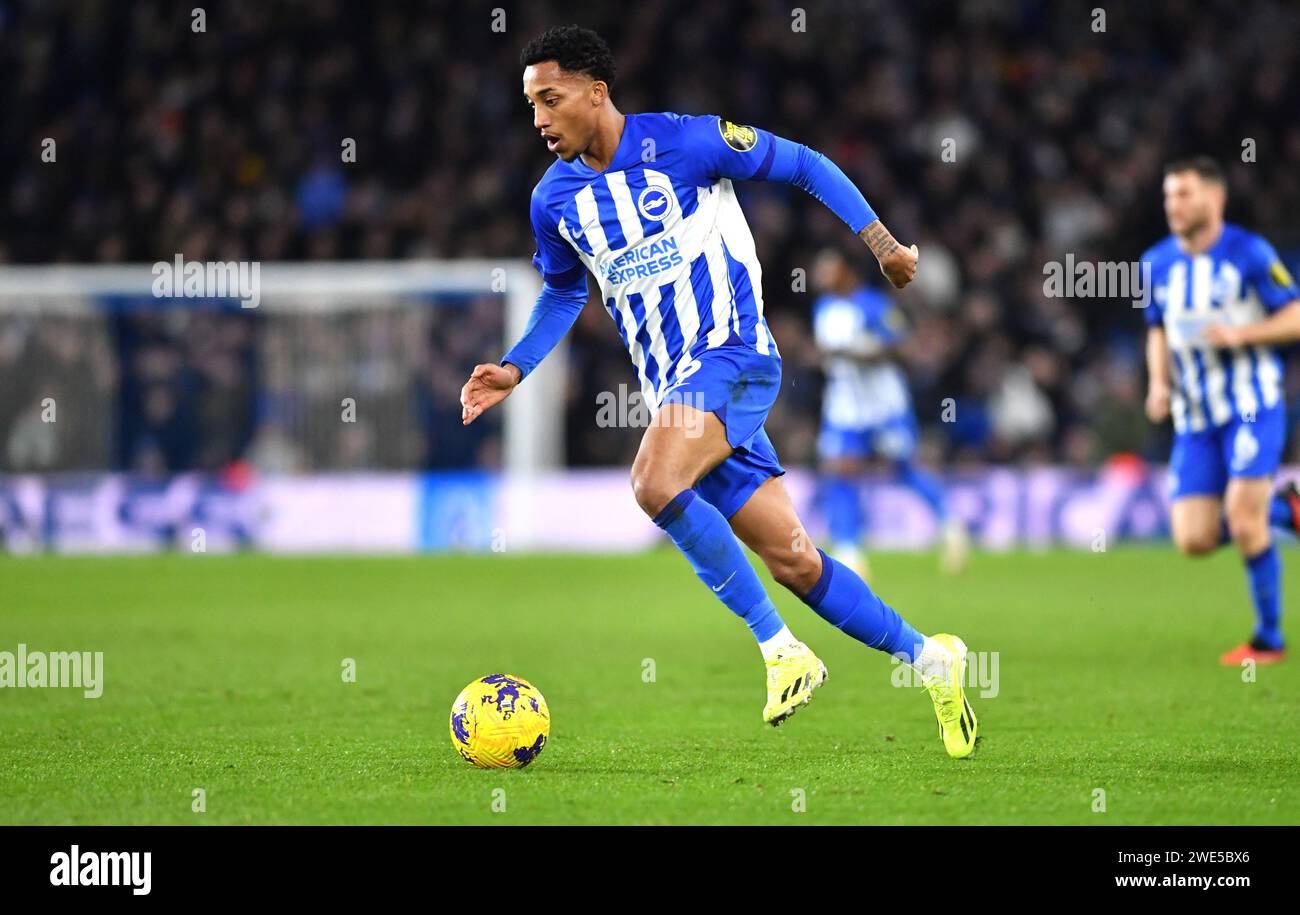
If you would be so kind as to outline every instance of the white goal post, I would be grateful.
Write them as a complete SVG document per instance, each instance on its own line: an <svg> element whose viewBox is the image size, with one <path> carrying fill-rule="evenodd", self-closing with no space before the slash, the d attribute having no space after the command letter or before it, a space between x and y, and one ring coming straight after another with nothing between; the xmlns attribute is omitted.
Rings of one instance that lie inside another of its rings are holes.
<svg viewBox="0 0 1300 915"><path fill-rule="evenodd" d="M259 287L257 309L269 312L313 312L343 309L353 311L392 304L394 297L425 295L470 295L497 294L502 296L504 337L499 352L483 352L482 361L496 360L521 334L541 288L541 279L528 260L423 259L400 261L257 263L254 275ZM96 300L120 296L152 296L155 264L11 266L0 267L0 324L14 315L87 314L102 306ZM564 463L564 391L568 346L563 342L504 404L502 464L511 477L525 477L561 467Z"/></svg>

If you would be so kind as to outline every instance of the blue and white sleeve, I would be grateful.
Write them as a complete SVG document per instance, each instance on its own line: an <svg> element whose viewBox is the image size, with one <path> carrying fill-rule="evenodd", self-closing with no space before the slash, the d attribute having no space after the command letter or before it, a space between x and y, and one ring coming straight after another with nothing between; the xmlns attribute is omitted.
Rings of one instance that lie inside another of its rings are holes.
<svg viewBox="0 0 1300 915"><path fill-rule="evenodd" d="M737 124L715 116L682 116L687 151L702 161L710 177L724 177L737 180L780 181L802 188L829 208L856 234L878 218L862 193L835 163L822 154L802 144L788 140L761 129Z"/></svg>
<svg viewBox="0 0 1300 915"><path fill-rule="evenodd" d="M522 381L540 364L572 327L587 301L588 293L585 274L579 271L567 286L555 286L547 279L535 304L521 339L501 358L501 364L512 363L520 369Z"/></svg>
<svg viewBox="0 0 1300 915"><path fill-rule="evenodd" d="M1270 242L1258 236L1252 240L1250 255L1250 270L1245 279L1252 285L1266 309L1272 313L1300 297L1300 290Z"/></svg>
<svg viewBox="0 0 1300 915"><path fill-rule="evenodd" d="M585 269L574 250L559 234L558 229L547 213L540 187L533 194L530 215L537 248L531 261L543 276L543 288L531 313L522 337L501 359L501 364L512 363L520 369L522 382L551 351L572 327L588 298Z"/></svg>
<svg viewBox="0 0 1300 915"><path fill-rule="evenodd" d="M532 258L533 264L547 282L561 286L565 285L575 271L581 273L583 266L574 248L561 236L555 219L546 206L544 184L539 184L532 193L530 204L530 220L535 240L536 250Z"/></svg>
<svg viewBox="0 0 1300 915"><path fill-rule="evenodd" d="M1154 272L1154 249L1149 249L1141 255L1140 260L1144 286L1143 304L1144 320L1146 327L1163 327L1163 310L1161 305L1157 302L1154 289L1150 287L1150 278Z"/></svg>

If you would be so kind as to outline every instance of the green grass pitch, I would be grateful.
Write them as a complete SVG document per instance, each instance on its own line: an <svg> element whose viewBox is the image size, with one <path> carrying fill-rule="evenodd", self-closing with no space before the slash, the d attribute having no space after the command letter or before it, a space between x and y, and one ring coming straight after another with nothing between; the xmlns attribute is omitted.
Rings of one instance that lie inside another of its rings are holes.
<svg viewBox="0 0 1300 915"><path fill-rule="evenodd" d="M984 739L973 759L953 762L943 754L929 701L920 689L892 686L890 660L836 632L786 592L771 586L788 624L825 659L832 677L814 701L778 730L761 724L765 672L745 626L703 590L681 557L666 549L639 556L459 556L385 559L174 556L147 558L0 558L0 649L104 651L104 696L90 701L73 689L0 689L0 824L578 823L583 824L1300 823L1300 660L1258 669L1255 683L1217 665L1217 655L1248 633L1251 619L1239 560L1229 551L1193 562L1157 546L1088 553L978 554L964 577L944 579L929 555L878 554L873 561L879 591L923 631L956 631L973 650L998 652L998 696L973 699ZM447 724L451 701L469 680L492 672L516 672L542 689L554 715L550 741L534 766L518 771L476 771L452 751ZM1284 556L1293 595L1300 586L1300 557L1291 549ZM344 658L356 659L357 683L342 682ZM194 788L206 791L206 813L191 811ZM1095 789L1105 791L1105 812L1094 812Z"/></svg>

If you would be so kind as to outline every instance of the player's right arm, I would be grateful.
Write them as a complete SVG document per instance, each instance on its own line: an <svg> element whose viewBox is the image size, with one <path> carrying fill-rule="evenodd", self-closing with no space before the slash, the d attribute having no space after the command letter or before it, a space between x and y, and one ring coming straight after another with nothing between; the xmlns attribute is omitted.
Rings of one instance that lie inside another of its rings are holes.
<svg viewBox="0 0 1300 915"><path fill-rule="evenodd" d="M1153 325L1148 328L1146 346L1146 357L1149 381L1146 403L1146 412L1149 419L1156 424L1162 422L1168 417L1170 409L1171 389L1170 357L1165 329L1160 325Z"/></svg>
<svg viewBox="0 0 1300 915"><path fill-rule="evenodd" d="M895 288L903 288L914 278L919 258L919 248L914 244L909 248L904 248L892 235L881 220L878 218L860 231L859 236L877 258L882 273Z"/></svg>
<svg viewBox="0 0 1300 915"><path fill-rule="evenodd" d="M1146 361L1148 373L1148 390L1145 407L1147 417L1154 423L1161 423L1169 416L1172 388L1171 358L1163 318L1163 307L1152 289L1147 289L1143 307L1143 318L1147 327L1146 350ZM1154 261L1160 246L1156 246L1146 250L1139 259L1143 267L1143 276L1149 278L1154 272Z"/></svg>
<svg viewBox="0 0 1300 915"><path fill-rule="evenodd" d="M531 313L523 335L498 364L477 364L461 391L462 423L468 425L484 412L504 400L513 390L551 351L572 327L588 298L586 271L573 248L560 237L557 226L545 207L543 186L539 184L532 195L530 217L537 247L532 261L543 277L543 288Z"/></svg>

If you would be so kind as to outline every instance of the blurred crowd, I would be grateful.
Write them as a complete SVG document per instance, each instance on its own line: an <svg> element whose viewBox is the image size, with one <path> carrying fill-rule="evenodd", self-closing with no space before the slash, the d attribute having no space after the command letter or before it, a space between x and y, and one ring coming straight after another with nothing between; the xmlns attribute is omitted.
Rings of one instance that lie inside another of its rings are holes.
<svg viewBox="0 0 1300 915"><path fill-rule="evenodd" d="M0 470L75 470L113 466L112 431L118 373L106 315L40 315L29 313L0 315L0 432Z"/></svg>
<svg viewBox="0 0 1300 915"><path fill-rule="evenodd" d="M1088 466L1124 450L1164 458L1164 441L1143 419L1142 319L1127 300L1047 298L1042 265L1059 259L1131 261L1165 232L1159 194L1162 162L1195 151L1217 156L1230 176L1229 218L1264 233L1287 255L1300 249L1299 6L1270 0L1166 0L1109 6L1044 0L894 3L854 0L804 3L650 0L635 4L262 2L231 0L206 7L203 32L194 32L193 4L0 1L1 262L152 262L181 252L188 260L527 257L534 250L526 211L531 188L551 161L521 95L517 54L526 40L550 25L577 21L605 35L620 65L612 96L622 110L715 113L809 144L842 166L899 238L922 248L920 278L901 298L913 331L899 353L911 376L927 454L934 462L1055 461ZM316 464L276 438L276 417L301 415L293 377L254 371L253 348L281 348L269 320L211 328L209 350L180 362L158 350L158 328L128 324L115 335L120 372L118 464L202 464L253 455L291 467ZM498 427L463 433L455 400L466 366L501 353L499 301L491 298L425 314L420 330L351 327L397 346L402 400L394 415L419 417L414 439L381 450L392 437L373 427L321 451L339 465L492 466L499 458ZM788 463L813 459L822 380L807 324L812 295L794 281L822 246L858 244L833 215L801 191L778 184L739 186L762 262L768 318L784 355L785 390L768 428ZM572 464L626 463L638 433L597 427L597 394L634 383L627 357L607 317L593 300L575 328L567 416L568 451ZM182 456L163 429L175 414L199 419ZM195 376L225 392L218 403L195 401ZM84 373L102 372L103 353L87 353ZM864 279L873 279L874 261L858 247ZM45 138L54 140L55 161L42 161ZM142 389L134 378L172 379Z"/></svg>
<svg viewBox="0 0 1300 915"><path fill-rule="evenodd" d="M259 380L255 346L256 319L253 313L242 313L235 307L198 309L180 306L115 309L110 324L119 372L113 444L115 466L145 473L190 469L217 470L241 458L252 439L254 402Z"/></svg>

